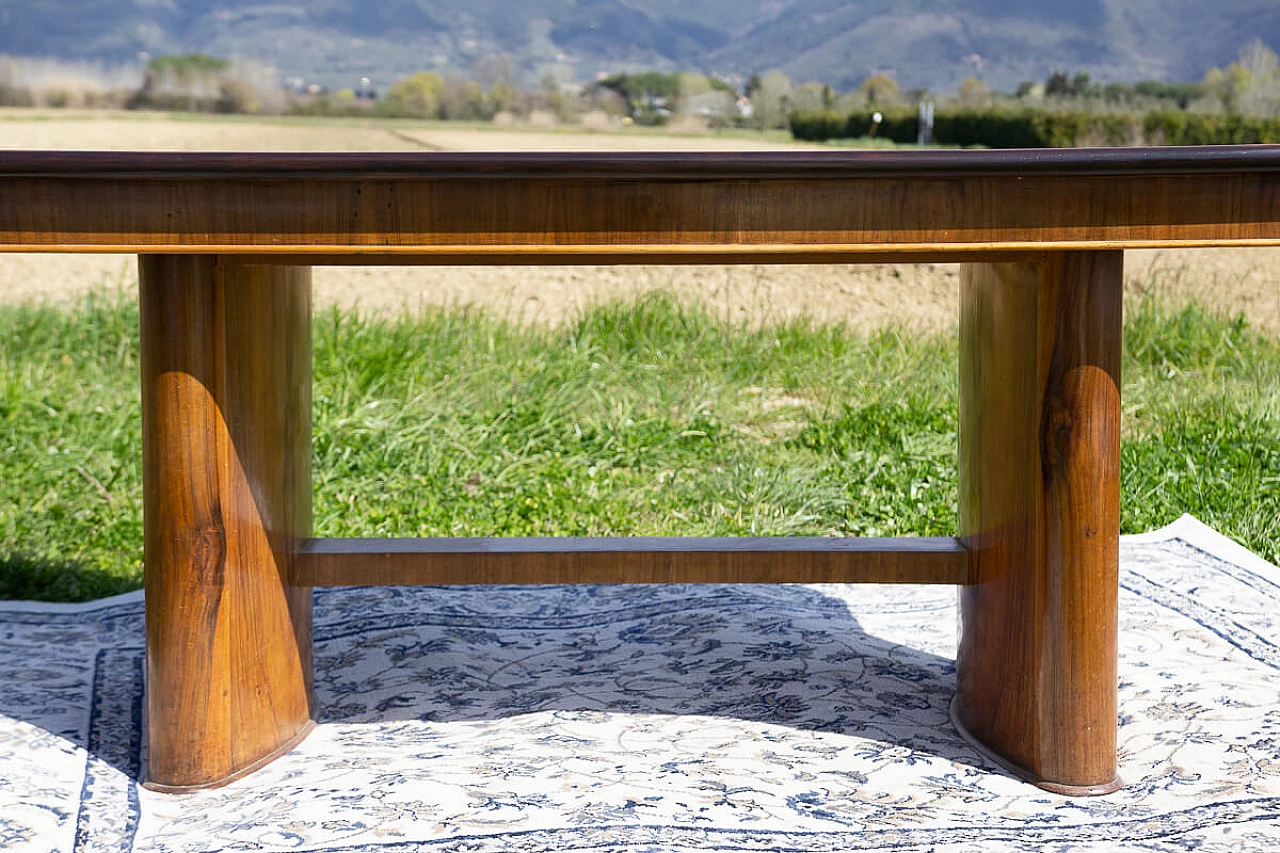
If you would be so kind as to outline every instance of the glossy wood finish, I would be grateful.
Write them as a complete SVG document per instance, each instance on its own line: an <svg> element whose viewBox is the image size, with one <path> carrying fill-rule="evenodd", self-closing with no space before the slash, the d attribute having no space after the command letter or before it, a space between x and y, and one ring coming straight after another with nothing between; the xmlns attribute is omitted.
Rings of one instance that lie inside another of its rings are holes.
<svg viewBox="0 0 1280 853"><path fill-rule="evenodd" d="M967 550L956 538L656 538L644 537L610 538L573 537L561 538L315 539L303 544L297 558L298 582L311 586L387 584L741 583L967 583L970 565Z"/></svg>
<svg viewBox="0 0 1280 853"><path fill-rule="evenodd" d="M1048 174L1059 176L1194 175L1280 171L1280 145L1224 145L1042 149L950 150L906 150L658 152L328 152L2 151L0 176L188 178L217 179L229 176L294 180L487 176L491 177L598 178L645 181L693 178L706 181L783 178L824 180L851 174L931 178Z"/></svg>
<svg viewBox="0 0 1280 853"><path fill-rule="evenodd" d="M242 266L211 257L148 256L140 258L145 552L146 575L148 787L169 792L221 785L256 768L298 741L311 727L311 591L287 584L298 541L310 533L310 272L307 268Z"/></svg>
<svg viewBox="0 0 1280 853"><path fill-rule="evenodd" d="M141 253L150 785L169 791L217 785L251 770L296 742L310 726L310 597L311 583L892 580L964 582L955 720L961 731L1005 766L1051 790L1072 794L1105 793L1115 782L1119 361L1122 248L1280 244L1280 145L1186 149L642 154L215 154L0 152L0 251L104 251ZM318 263L534 263L802 262L964 260L961 372L961 540L746 541L309 541L309 278L300 266Z"/></svg>
<svg viewBox="0 0 1280 853"><path fill-rule="evenodd" d="M1073 794L1104 793L1116 787L1116 652L1117 630L1122 255L1117 251L1054 254L1040 263L977 264L966 267L962 279L960 394L960 534L970 545L974 580L961 591L961 631L954 716L962 731L997 755L1002 763L1050 790Z"/></svg>
<svg viewBox="0 0 1280 853"><path fill-rule="evenodd" d="M980 259L976 253L1078 248L1280 244L1280 147L1239 146L1216 149L1109 149L1097 151L804 152L661 155L461 154L207 154L0 152L0 250L171 252L284 255L403 257L425 262L567 263L856 260Z"/></svg>

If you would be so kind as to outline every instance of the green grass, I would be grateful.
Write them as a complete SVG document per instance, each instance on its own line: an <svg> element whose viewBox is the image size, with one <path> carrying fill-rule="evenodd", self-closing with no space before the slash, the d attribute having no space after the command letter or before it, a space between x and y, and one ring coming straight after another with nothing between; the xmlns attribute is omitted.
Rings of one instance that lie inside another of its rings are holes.
<svg viewBox="0 0 1280 853"><path fill-rule="evenodd" d="M636 303L596 307L559 331L516 327L475 311L450 309L389 321L333 311L315 317L315 517L318 536L532 535L947 535L955 526L956 340L888 330L866 338L837 327L792 321L756 329L735 326L661 296ZM132 589L141 583L141 518L136 304L127 298L96 295L74 310L3 306L0 315L0 597L82 600ZM1174 312L1149 299L1129 307L1126 328L1122 525L1126 533L1152 528L1189 511L1272 561L1280 560L1280 344L1251 332L1243 320L1219 317L1195 306Z"/></svg>
<svg viewBox="0 0 1280 853"><path fill-rule="evenodd" d="M926 145L918 145L914 143L898 143L886 137L877 137L863 136L855 138L838 138L830 139L817 143L825 147L840 149L928 149L928 150L965 148L969 149L986 148L979 145L965 146L946 144L930 143Z"/></svg>

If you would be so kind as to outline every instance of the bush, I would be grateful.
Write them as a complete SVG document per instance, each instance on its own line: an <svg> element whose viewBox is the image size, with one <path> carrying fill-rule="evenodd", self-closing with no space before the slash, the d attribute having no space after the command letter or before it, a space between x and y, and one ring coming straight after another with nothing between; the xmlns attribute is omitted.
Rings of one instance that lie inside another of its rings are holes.
<svg viewBox="0 0 1280 853"><path fill-rule="evenodd" d="M35 102L33 95L30 89L26 87L14 86L0 83L0 106L32 107Z"/></svg>
<svg viewBox="0 0 1280 853"><path fill-rule="evenodd" d="M858 138L871 136L874 110L861 110L845 115L830 111L798 112L792 113L789 118L791 130L794 138L807 141L823 141L842 138ZM913 143L917 140L918 128L918 118L913 110L881 110L882 121L875 130L874 136L900 143Z"/></svg>
<svg viewBox="0 0 1280 853"><path fill-rule="evenodd" d="M276 85L273 71L250 63L235 63L201 54L157 57L148 64L141 87L124 100L124 108L220 113L272 113L282 111L284 106L283 93Z"/></svg>
<svg viewBox="0 0 1280 853"><path fill-rule="evenodd" d="M1178 145L1249 144L1280 142L1280 118L1258 118L1235 115L1222 115L1187 113L1171 110L1154 112L1147 115L1143 123L1143 131L1147 140L1155 144Z"/></svg>
<svg viewBox="0 0 1280 853"><path fill-rule="evenodd" d="M806 141L826 141L830 139L846 137L846 119L833 111L818 111L816 112L794 112L789 117L790 130L795 139Z"/></svg>
<svg viewBox="0 0 1280 853"><path fill-rule="evenodd" d="M913 109L893 109L879 110L882 119L874 134L876 138L885 139L902 144L915 143L918 138L919 126L918 113ZM846 136L853 138L871 136L871 132L875 110L868 109L850 114L846 121Z"/></svg>
<svg viewBox="0 0 1280 853"><path fill-rule="evenodd" d="M937 144L997 148L1062 148L1089 145L1119 146L1137 143L1177 145L1280 143L1280 118L1254 118L1237 115L1207 115L1172 110L1152 112L1143 117L1121 113L1091 113L1079 111L1053 111L1022 108L961 108L936 111L933 136ZM794 113L790 116L792 134L797 140L814 141L868 136L872 121L872 110L860 110L843 116L829 111ZM883 119L875 136L902 144L917 141L918 117L913 109L882 110Z"/></svg>
<svg viewBox="0 0 1280 853"><path fill-rule="evenodd" d="M1053 147L1050 138L1073 139L1070 122L1050 121L1037 121L1037 116L1028 110L970 109L938 111L935 116L933 136L937 143L962 146L982 146L994 148L1030 148Z"/></svg>

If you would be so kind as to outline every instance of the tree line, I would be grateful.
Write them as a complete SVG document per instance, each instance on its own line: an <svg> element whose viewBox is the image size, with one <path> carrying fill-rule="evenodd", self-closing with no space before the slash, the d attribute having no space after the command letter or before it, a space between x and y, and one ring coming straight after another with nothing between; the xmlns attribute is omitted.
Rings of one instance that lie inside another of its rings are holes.
<svg viewBox="0 0 1280 853"><path fill-rule="evenodd" d="M923 100L936 103L934 139L943 144L993 146L1278 141L1274 124L1280 113L1280 63L1272 50L1256 39L1229 66L1209 69L1199 82L1101 82L1084 72L1055 71L1042 81L1025 81L1012 92L993 91L977 76L966 77L952 93L901 89L890 73L872 73L851 91L839 92L821 81L795 82L777 69L743 79L688 72L648 72L613 74L584 85L547 77L530 87L505 54L491 54L478 59L468 74L422 70L397 80L380 94L369 85L332 91L316 87L285 89L272 69L195 53L150 59L133 85L107 82L75 66L43 67L36 61L0 57L0 105L117 107L235 113L286 113L583 125L601 128L622 124L667 125L684 129L740 127L761 131L788 130L798 139L825 140L874 135L899 142L915 142L919 130L916 108Z"/></svg>
<svg viewBox="0 0 1280 853"><path fill-rule="evenodd" d="M1222 113L1201 113L1175 109L1154 110L1146 113L1096 112L1008 107L970 107L961 105L935 109L932 139L938 145L961 147L1017 148L1052 148L1093 146L1247 144L1280 142L1280 116L1264 117ZM920 124L918 111L908 108L888 108L874 112L863 109L845 115L829 111L794 113L789 117L792 136L798 140L820 142L836 139L864 139L872 136L901 144L911 144L919 140Z"/></svg>
<svg viewBox="0 0 1280 853"><path fill-rule="evenodd" d="M1136 83L1102 83L1083 73L1053 72L1042 82L1023 82L1014 93L994 93L974 77L966 78L953 96L927 99L936 101L931 138L935 143L955 146L1040 147L1270 143L1280 142L1280 63L1275 52L1257 39L1244 46L1237 60L1224 68L1210 68L1196 84L1143 81ZM915 143L920 137L920 118L915 104L926 97L916 93L911 98L895 97L876 107L803 109L790 111L787 122L794 138L811 141L876 137L899 143Z"/></svg>

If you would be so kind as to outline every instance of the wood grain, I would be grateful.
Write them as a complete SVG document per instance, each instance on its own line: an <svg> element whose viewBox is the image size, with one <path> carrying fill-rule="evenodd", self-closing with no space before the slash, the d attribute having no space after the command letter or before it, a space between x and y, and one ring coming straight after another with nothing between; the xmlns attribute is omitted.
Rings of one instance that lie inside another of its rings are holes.
<svg viewBox="0 0 1280 853"><path fill-rule="evenodd" d="M311 726L311 591L288 585L293 553L310 528L310 277L308 268L234 266L212 257L148 256L140 260L142 363L145 578L147 615L148 787L172 792L227 783L270 759L302 737Z"/></svg>
<svg viewBox="0 0 1280 853"><path fill-rule="evenodd" d="M0 251L104 251L141 253L149 785L171 791L219 784L258 767L305 734L310 724L310 583L921 581L963 583L955 720L960 729L1004 765L1052 790L1079 795L1115 788L1119 370L1123 248L1280 245L1280 146L1225 146L1212 148L986 152L848 152L669 155L463 154L209 154L0 152ZM557 540L305 541L309 533L309 277L300 264L341 262L452 263L798 262L918 260L965 260L961 321L960 540Z"/></svg>
<svg viewBox="0 0 1280 853"><path fill-rule="evenodd" d="M972 549L973 584L962 589L955 717L962 729L1022 775L1061 793L1103 793L1116 788L1116 665L1119 509L1119 450L1122 254L1117 252L1064 253L1037 264L972 265L964 270L962 281L960 431L960 533Z"/></svg>
<svg viewBox="0 0 1280 853"><path fill-rule="evenodd" d="M297 557L298 582L311 586L382 584L536 584L619 583L967 583L970 562L966 548L954 538L719 538L641 537L619 538L566 537L558 538L325 539L312 539L302 546Z"/></svg>
<svg viewBox="0 0 1280 853"><path fill-rule="evenodd" d="M39 154L0 151L0 251L64 250L333 256L408 256L425 262L454 263L481 256L495 263L610 263L645 254L650 261L718 261L753 254L761 261L879 260L898 252L911 259L956 257L972 251L1280 244L1280 155L1276 146L1244 146L1229 150L1132 149L1123 153L1085 152L837 152L675 156L454 154L271 155Z"/></svg>

